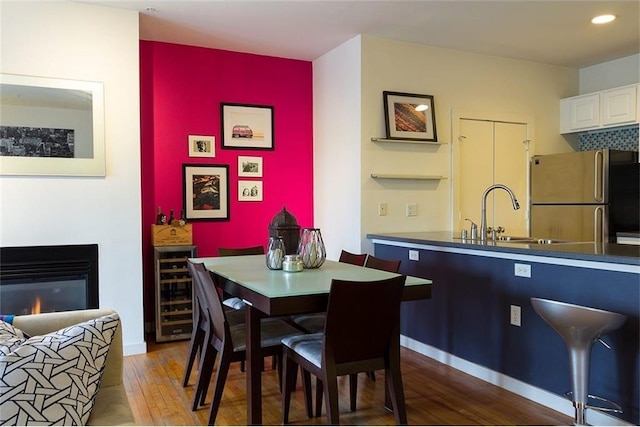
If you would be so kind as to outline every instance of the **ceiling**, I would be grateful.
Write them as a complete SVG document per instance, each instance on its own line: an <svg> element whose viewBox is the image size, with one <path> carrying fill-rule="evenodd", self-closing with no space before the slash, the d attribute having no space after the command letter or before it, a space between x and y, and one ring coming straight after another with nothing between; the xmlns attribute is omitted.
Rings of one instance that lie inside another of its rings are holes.
<svg viewBox="0 0 640 427"><path fill-rule="evenodd" d="M539 0L465 1L399 0L385 1L363 0L346 1L338 0L208 0L192 1L182 0L112 1L82 0L82 2L140 11L140 39L159 41L312 61L359 34L363 34L446 48L557 65L580 68L639 53L640 49L640 1L557 1ZM612 23L598 26L589 23L592 16L610 12L619 18Z"/></svg>

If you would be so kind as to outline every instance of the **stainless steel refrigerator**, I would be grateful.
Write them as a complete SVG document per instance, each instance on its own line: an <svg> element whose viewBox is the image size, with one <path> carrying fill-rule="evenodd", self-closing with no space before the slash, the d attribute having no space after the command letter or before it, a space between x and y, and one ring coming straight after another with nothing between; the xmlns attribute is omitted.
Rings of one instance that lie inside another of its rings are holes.
<svg viewBox="0 0 640 427"><path fill-rule="evenodd" d="M640 231L640 213L639 200L640 186L638 152L610 150L595 150L559 154L534 156L531 161L531 202L530 231L531 237L583 242L615 242L616 232Z"/></svg>

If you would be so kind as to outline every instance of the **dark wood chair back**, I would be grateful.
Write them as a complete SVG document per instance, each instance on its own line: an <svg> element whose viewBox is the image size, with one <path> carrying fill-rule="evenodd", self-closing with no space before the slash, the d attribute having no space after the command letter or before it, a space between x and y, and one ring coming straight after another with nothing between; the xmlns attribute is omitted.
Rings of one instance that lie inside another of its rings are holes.
<svg viewBox="0 0 640 427"><path fill-rule="evenodd" d="M218 351L222 351L222 345L230 334L222 303L218 292L211 292L216 288L213 279L202 263L195 263L188 261L189 268L192 273L196 296L202 305L202 312L204 313L205 321L208 321L211 332L215 338L215 342L221 344L215 346Z"/></svg>
<svg viewBox="0 0 640 427"><path fill-rule="evenodd" d="M329 298L325 328L325 342L331 349L325 348L325 356L333 358L333 363L340 364L357 361L364 361L378 358L383 360L390 346L391 337L399 333L400 307L406 276L402 275L397 277L385 280L366 282L356 282L334 279L332 283ZM357 301L358 309L353 308Z"/></svg>
<svg viewBox="0 0 640 427"><path fill-rule="evenodd" d="M254 247L234 248L223 248L225 247L218 248L218 252L219 256L229 256L252 255L260 255L265 254L264 246L252 246Z"/></svg>
<svg viewBox="0 0 640 427"><path fill-rule="evenodd" d="M347 263L360 266L364 266L366 258L367 258L367 254L356 254L348 252L349 251L342 250L339 258L339 262Z"/></svg>
<svg viewBox="0 0 640 427"><path fill-rule="evenodd" d="M366 260L364 266L370 268L386 271L394 273L398 273L400 268L401 260L388 260L376 257L372 255L368 255Z"/></svg>

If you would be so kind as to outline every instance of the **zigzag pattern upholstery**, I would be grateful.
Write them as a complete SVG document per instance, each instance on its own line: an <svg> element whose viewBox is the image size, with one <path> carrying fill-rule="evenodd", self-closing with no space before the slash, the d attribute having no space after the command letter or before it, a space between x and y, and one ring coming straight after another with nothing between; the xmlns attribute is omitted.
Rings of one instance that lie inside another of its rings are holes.
<svg viewBox="0 0 640 427"><path fill-rule="evenodd" d="M0 425L84 425L89 418L99 386L109 348L120 322L118 314L113 314L74 325L46 335L36 336L26 339L18 346L12 341L13 351L5 355L0 355ZM2 336L7 335L9 328L0 327Z"/></svg>

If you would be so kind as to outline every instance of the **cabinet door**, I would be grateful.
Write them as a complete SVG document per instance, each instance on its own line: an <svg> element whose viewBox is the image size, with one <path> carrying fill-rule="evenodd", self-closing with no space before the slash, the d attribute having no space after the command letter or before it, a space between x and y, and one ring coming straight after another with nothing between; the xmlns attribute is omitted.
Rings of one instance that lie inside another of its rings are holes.
<svg viewBox="0 0 640 427"><path fill-rule="evenodd" d="M600 126L600 93L592 94L574 97L561 100L561 133L573 132L575 131L596 128Z"/></svg>
<svg viewBox="0 0 640 427"><path fill-rule="evenodd" d="M602 125L605 126L637 122L637 90L636 86L632 86L610 90L602 92Z"/></svg>

